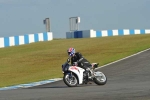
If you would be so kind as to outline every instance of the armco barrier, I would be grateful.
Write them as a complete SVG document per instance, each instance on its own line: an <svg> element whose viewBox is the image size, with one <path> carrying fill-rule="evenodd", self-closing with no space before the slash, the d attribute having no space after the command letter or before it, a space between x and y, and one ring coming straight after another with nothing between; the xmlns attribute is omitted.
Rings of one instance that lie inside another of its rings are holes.
<svg viewBox="0 0 150 100"><path fill-rule="evenodd" d="M11 46L15 46L25 44L27 44L40 41L48 41L53 40L53 36L52 32L46 32L44 33L29 34L17 36L5 37L0 37L0 48L8 47Z"/></svg>
<svg viewBox="0 0 150 100"><path fill-rule="evenodd" d="M66 38L87 38L98 37L113 36L127 35L140 34L149 34L150 33L150 29L123 29L117 30L119 29L113 30L107 30L95 31L91 29L92 30L85 30L70 32L66 32Z"/></svg>

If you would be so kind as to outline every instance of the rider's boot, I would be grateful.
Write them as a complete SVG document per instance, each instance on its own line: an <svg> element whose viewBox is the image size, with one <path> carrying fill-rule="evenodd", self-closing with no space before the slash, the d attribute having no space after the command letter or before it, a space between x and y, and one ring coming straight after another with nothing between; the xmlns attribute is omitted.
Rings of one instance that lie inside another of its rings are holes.
<svg viewBox="0 0 150 100"><path fill-rule="evenodd" d="M86 70L88 74L88 79L92 79L93 77L93 72L91 68L87 68Z"/></svg>
<svg viewBox="0 0 150 100"><path fill-rule="evenodd" d="M92 73L90 69L86 69L87 76L86 80L87 80L85 84L88 84L86 83L91 84L92 84L92 77L93 79Z"/></svg>

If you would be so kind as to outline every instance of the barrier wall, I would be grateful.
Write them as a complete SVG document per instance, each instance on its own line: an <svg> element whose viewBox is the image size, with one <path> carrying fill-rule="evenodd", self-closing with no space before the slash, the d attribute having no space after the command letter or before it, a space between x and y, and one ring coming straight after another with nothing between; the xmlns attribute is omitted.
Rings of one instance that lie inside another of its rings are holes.
<svg viewBox="0 0 150 100"><path fill-rule="evenodd" d="M8 47L11 46L15 46L20 45L27 44L35 42L44 41L48 41L53 40L53 36L52 32L44 32L46 33L43 33L29 34L17 36L5 37L0 37L0 48Z"/></svg>
<svg viewBox="0 0 150 100"><path fill-rule="evenodd" d="M66 38L87 38L98 37L113 36L127 35L140 34L149 34L150 33L150 29L121 29L123 30L119 29L121 30L103 30L99 31L89 30L76 31L72 32L66 32Z"/></svg>

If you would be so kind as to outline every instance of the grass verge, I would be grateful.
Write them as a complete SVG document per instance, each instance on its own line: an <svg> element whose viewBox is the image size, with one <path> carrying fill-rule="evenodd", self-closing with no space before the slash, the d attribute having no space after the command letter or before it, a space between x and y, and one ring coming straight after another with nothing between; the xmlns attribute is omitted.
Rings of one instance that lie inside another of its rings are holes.
<svg viewBox="0 0 150 100"><path fill-rule="evenodd" d="M4 48L0 48L0 87L21 84L38 81L54 78L61 78L62 76L61 65L65 62L67 58L67 54L66 51L69 47L73 47L78 51L82 53L84 57L88 59L91 62L99 62L101 66L102 65L106 64L111 62L122 58L138 52L145 49L150 48L150 34L144 34L146 35L141 35L119 36L108 37L98 38L93 38L71 39L58 39L51 41L34 43L30 44L11 47Z"/></svg>

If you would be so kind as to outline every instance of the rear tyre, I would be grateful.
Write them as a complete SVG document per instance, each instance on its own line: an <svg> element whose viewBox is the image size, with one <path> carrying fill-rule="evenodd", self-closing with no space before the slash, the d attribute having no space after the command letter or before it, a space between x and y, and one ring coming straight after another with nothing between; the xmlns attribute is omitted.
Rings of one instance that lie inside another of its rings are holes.
<svg viewBox="0 0 150 100"><path fill-rule="evenodd" d="M95 76L93 80L97 85L105 85L107 82L107 78L101 71L101 76Z"/></svg>
<svg viewBox="0 0 150 100"><path fill-rule="evenodd" d="M63 80L65 84L69 87L73 87L77 86L78 82L77 78L74 74L70 75L70 73L65 73L67 74L64 74Z"/></svg>

